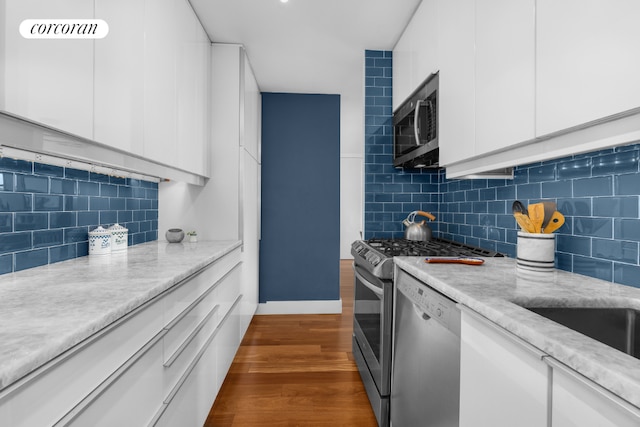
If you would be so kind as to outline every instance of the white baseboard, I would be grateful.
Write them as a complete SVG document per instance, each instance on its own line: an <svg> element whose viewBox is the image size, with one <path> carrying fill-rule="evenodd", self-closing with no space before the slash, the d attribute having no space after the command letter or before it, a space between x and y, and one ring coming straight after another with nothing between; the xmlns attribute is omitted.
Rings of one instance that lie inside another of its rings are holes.
<svg viewBox="0 0 640 427"><path fill-rule="evenodd" d="M342 314L342 299L338 300L291 301L269 301L265 303L260 303L255 314Z"/></svg>

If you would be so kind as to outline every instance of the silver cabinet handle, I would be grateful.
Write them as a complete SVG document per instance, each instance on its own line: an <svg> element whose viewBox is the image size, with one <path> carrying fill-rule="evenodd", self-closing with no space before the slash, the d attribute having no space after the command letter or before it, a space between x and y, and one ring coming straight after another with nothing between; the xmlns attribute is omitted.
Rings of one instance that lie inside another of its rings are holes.
<svg viewBox="0 0 640 427"><path fill-rule="evenodd" d="M187 337L183 342L169 358L163 365L166 368L170 367L192 341L213 315L220 307L219 303L212 308Z"/></svg>
<svg viewBox="0 0 640 427"><path fill-rule="evenodd" d="M149 341L139 350L117 369L65 415L59 421L54 424L54 427L60 427L68 425L80 415L96 400L105 392L144 355L167 334L167 330L162 330Z"/></svg>

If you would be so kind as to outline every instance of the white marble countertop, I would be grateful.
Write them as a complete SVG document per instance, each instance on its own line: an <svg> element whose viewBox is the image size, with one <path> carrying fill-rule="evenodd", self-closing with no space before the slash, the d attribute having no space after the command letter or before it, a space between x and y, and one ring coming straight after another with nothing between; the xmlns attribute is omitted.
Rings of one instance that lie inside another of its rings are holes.
<svg viewBox="0 0 640 427"><path fill-rule="evenodd" d="M204 241L196 243L170 244L166 242L151 242L130 247L124 253L98 256L89 256L0 276L0 390L72 347L197 271L241 245L240 241Z"/></svg>
<svg viewBox="0 0 640 427"><path fill-rule="evenodd" d="M513 258L486 258L484 265L479 266L452 264L426 264L423 257L395 257L396 265L461 304L468 307L588 378L634 405L640 408L640 360L558 324L522 307L572 306L577 307L619 307L640 309L640 289L613 283L559 270L544 273L532 272L518 269Z"/></svg>

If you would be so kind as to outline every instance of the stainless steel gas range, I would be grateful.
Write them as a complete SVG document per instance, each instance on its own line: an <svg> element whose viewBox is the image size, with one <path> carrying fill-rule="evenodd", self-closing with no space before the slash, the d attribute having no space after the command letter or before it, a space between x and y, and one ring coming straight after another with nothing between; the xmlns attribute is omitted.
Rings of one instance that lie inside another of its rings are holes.
<svg viewBox="0 0 640 427"><path fill-rule="evenodd" d="M380 427L389 427L392 357L393 300L394 288L393 273L394 269L393 256L424 256L487 257L502 256L502 254L448 240L435 238L428 241L414 241L403 239L373 239L353 242L351 252L354 257L355 287L354 312L353 353L368 396Z"/></svg>

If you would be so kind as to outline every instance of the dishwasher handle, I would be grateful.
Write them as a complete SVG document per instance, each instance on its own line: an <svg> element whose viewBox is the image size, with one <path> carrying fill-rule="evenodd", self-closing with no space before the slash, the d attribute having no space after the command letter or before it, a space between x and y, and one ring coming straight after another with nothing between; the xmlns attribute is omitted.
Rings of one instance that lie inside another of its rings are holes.
<svg viewBox="0 0 640 427"><path fill-rule="evenodd" d="M427 321L431 319L431 316L430 316L420 308L417 304L413 303L412 303L415 314L420 318L425 321Z"/></svg>
<svg viewBox="0 0 640 427"><path fill-rule="evenodd" d="M383 297L384 293L384 291L381 287L377 286L362 276L357 270L354 263L353 267L355 275L356 278L362 282L362 284L373 292L379 297Z"/></svg>

